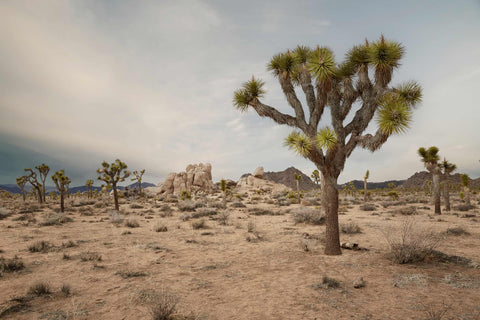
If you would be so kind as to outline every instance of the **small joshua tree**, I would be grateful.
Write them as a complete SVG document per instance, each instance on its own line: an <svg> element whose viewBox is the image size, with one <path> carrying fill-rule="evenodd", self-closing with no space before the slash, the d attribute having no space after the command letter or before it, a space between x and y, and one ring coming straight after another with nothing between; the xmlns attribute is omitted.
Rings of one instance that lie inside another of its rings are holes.
<svg viewBox="0 0 480 320"><path fill-rule="evenodd" d="M94 182L93 179L88 179L85 184L87 189L87 196L88 198L92 198L93 196L93 186Z"/></svg>
<svg viewBox="0 0 480 320"><path fill-rule="evenodd" d="M368 201L367 200L367 181L369 177L369 170L367 170L365 175L364 178L364 202Z"/></svg>
<svg viewBox="0 0 480 320"><path fill-rule="evenodd" d="M130 172L126 170L128 166L123 162L118 159L116 159L114 163L109 164L105 161L102 162L102 169L97 169L97 173L99 173L98 179L103 181L112 187L114 194L115 210L119 211L118 196L117 187L117 183L123 181L130 176Z"/></svg>
<svg viewBox="0 0 480 320"><path fill-rule="evenodd" d="M43 164L39 166L34 167L38 170L40 177L40 179L42 183L42 196L43 202L46 202L46 193L45 182L48 175L50 169L48 165Z"/></svg>
<svg viewBox="0 0 480 320"><path fill-rule="evenodd" d="M320 180L320 174L318 170L316 169L312 172L311 177L314 181L317 186L318 187Z"/></svg>
<svg viewBox="0 0 480 320"><path fill-rule="evenodd" d="M438 162L440 158L438 154L439 150L437 147L433 146L426 150L424 147L419 148L418 153L427 170L432 174L433 196L434 198L435 214L441 214L440 183L440 178L442 173L441 168L439 162Z"/></svg>
<svg viewBox="0 0 480 320"><path fill-rule="evenodd" d="M26 176L22 176L18 178L16 178L16 182L17 184L20 188L22 192L23 201L25 202L26 201L26 197L25 186L28 181Z"/></svg>
<svg viewBox="0 0 480 320"><path fill-rule="evenodd" d="M296 181L297 195L298 199L298 203L300 203L300 190L299 183L302 177L300 174L294 173L294 177Z"/></svg>
<svg viewBox="0 0 480 320"><path fill-rule="evenodd" d="M71 181L65 174L63 168L62 170L55 172L55 174L51 177L55 184L58 191L59 191L60 195L60 210L63 214L64 210L64 199L67 193L67 187L71 182Z"/></svg>
<svg viewBox="0 0 480 320"><path fill-rule="evenodd" d="M135 170L133 173L136 176L130 180L133 181L137 181L138 183L139 194L142 195L142 188L141 186L143 174L145 173L145 169L144 169L140 171L141 172Z"/></svg>
<svg viewBox="0 0 480 320"><path fill-rule="evenodd" d="M469 181L470 179L468 175L466 174L462 174L461 177L461 183L463 187L463 191L465 196L465 202L467 205L471 205L470 198Z"/></svg>
<svg viewBox="0 0 480 320"><path fill-rule="evenodd" d="M455 164L449 162L444 158L443 162L441 164L441 169L443 170L444 186L444 193L443 191L445 205L445 209L446 211L450 211L451 210L449 190L450 187L449 182L449 177L451 172L455 171L457 167L456 166Z"/></svg>
<svg viewBox="0 0 480 320"><path fill-rule="evenodd" d="M36 192L37 192L38 200L40 204L43 203L42 188L42 186L40 182L38 181L36 172L35 172L30 168L24 169L28 174L25 176L27 180L33 187Z"/></svg>
<svg viewBox="0 0 480 320"><path fill-rule="evenodd" d="M225 179L221 179L220 184L220 188L222 192L222 196L224 204L226 202L226 198L227 184Z"/></svg>

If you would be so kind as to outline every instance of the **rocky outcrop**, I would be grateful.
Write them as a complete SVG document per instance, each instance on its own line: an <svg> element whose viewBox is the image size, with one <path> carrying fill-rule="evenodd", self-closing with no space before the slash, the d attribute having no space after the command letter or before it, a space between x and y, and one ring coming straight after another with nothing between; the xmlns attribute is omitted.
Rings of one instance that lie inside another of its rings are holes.
<svg viewBox="0 0 480 320"><path fill-rule="evenodd" d="M194 194L199 193L211 193L214 187L211 173L212 167L210 163L205 164L199 163L201 164L191 164L186 167L186 171L177 173L170 173L161 186L161 192L166 195L171 194L180 195L184 190Z"/></svg>
<svg viewBox="0 0 480 320"><path fill-rule="evenodd" d="M263 167L259 167L257 168L256 168L253 174L254 177L258 178L263 179L264 173L264 169Z"/></svg>
<svg viewBox="0 0 480 320"><path fill-rule="evenodd" d="M310 177L306 175L299 170L293 167L290 167L285 170L280 172L265 172L263 176L265 180L266 179L278 183L282 184L292 189L292 190L296 190L296 182L294 174L300 174L302 177L300 181L299 180L300 189L306 191L321 188L315 184L310 178Z"/></svg>
<svg viewBox="0 0 480 320"><path fill-rule="evenodd" d="M426 181L432 181L432 174L426 171L420 171L422 172L417 172L414 174L404 182L401 186L403 188L424 188L426 184ZM449 181L450 186L456 186L460 185L461 181L461 176L460 172L455 174L451 174L448 179ZM471 185L472 187L472 182L476 181L474 180L469 180L471 181ZM443 182L443 178L442 176L442 180Z"/></svg>
<svg viewBox="0 0 480 320"><path fill-rule="evenodd" d="M243 175L240 179L237 184L237 192L249 192L258 190L262 190L266 192L274 193L278 193L291 190L291 189L284 185L280 184L264 179L248 174L250 175Z"/></svg>

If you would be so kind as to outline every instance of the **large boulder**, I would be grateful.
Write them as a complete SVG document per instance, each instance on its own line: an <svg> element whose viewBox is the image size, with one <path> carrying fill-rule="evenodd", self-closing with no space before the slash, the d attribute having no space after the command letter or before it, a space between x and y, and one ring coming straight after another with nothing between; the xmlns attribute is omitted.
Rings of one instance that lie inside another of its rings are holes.
<svg viewBox="0 0 480 320"><path fill-rule="evenodd" d="M291 189L284 185L260 178L256 177L253 175L245 175L240 178L237 184L237 192L243 193L244 192L254 192L257 190L262 190L273 194L275 193L279 193L291 190Z"/></svg>
<svg viewBox="0 0 480 320"><path fill-rule="evenodd" d="M264 172L264 168L262 167L258 167L258 169L257 167L253 173L253 176L257 178L263 179Z"/></svg>
<svg viewBox="0 0 480 320"><path fill-rule="evenodd" d="M162 185L161 192L166 195L170 194L181 195L182 191L187 191L191 193L211 193L213 190L213 184L211 171L212 167L209 163L205 164L199 163L201 164L190 164L186 167L186 171L177 173L170 173Z"/></svg>

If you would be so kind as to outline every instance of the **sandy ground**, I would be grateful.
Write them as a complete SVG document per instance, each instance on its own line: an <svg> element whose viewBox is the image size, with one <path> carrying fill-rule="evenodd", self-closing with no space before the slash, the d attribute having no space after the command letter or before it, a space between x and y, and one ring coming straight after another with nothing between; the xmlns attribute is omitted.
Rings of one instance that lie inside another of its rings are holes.
<svg viewBox="0 0 480 320"><path fill-rule="evenodd" d="M71 199L67 205L67 214L73 221L51 226L39 226L59 205L52 200L41 206L31 201L26 204L19 200L3 199L0 206L11 211L12 215L0 221L0 255L8 259L17 256L25 263L25 269L15 272L4 272L0 280L0 312L16 305L15 298L32 297L23 305L2 316L6 319L152 319L148 299L150 290L169 292L178 298L177 315L190 315L190 319L462 319L480 319L480 268L430 261L413 264L397 264L388 259L387 237L394 237L405 219L414 219L416 226L429 229L443 237L438 250L450 255L459 255L480 263L480 213L478 209L463 212L455 211L436 217L430 204L410 203L404 206L416 206L418 214L407 217L397 212L400 206L383 207L378 200L376 211L364 211L359 208L361 201L342 201L341 206L345 212L339 218L341 223L355 222L362 229L360 234L341 234L341 241L358 243L364 250L344 250L341 256L324 256L322 241L325 227L305 224L295 224L292 212L301 205L279 206L266 203L268 196L262 196L254 202L244 198L245 208L239 208L215 209L219 214L204 218L207 228L195 230L191 224L199 219L184 221L180 217L186 212L180 212L174 203L168 204L173 209L172 216L162 217L161 202L122 200L121 209L126 220L135 219L140 227L133 228L111 222L112 199L94 200L100 205L103 201L109 205L100 209L82 199ZM39 280L50 285L52 293L40 296L28 295L29 288ZM54 246L46 252L29 252L29 246L43 240ZM340 281L338 288L323 288L320 284L324 276ZM470 234L457 236L445 234L446 230L454 227L463 227ZM248 211L253 207L268 209L279 215L254 215ZM15 221L25 209L38 210L24 215L36 221ZM217 218L223 212L229 212L228 224L223 226ZM355 289L352 282L362 276L366 287ZM101 261L81 261L87 254L101 256ZM60 289L63 284L70 286L70 294L62 294ZM154 226L165 225L167 232L156 232ZM76 246L65 246L71 240ZM256 231L248 232L248 224ZM467 212L471 217L462 217Z"/></svg>

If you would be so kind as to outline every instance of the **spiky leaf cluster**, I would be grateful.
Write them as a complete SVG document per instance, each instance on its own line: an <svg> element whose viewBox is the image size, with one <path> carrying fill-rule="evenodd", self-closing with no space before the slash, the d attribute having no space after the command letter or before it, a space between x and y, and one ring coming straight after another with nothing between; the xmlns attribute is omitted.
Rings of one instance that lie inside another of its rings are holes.
<svg viewBox="0 0 480 320"><path fill-rule="evenodd" d="M445 174L449 174L457 169L457 166L455 164L451 163L444 158L444 159L441 164L441 168L442 168Z"/></svg>
<svg viewBox="0 0 480 320"><path fill-rule="evenodd" d="M461 182L464 187L468 187L469 185L470 179L468 175L466 174L462 174L461 177Z"/></svg>
<svg viewBox="0 0 480 320"><path fill-rule="evenodd" d="M57 171L51 177L56 186L57 190L62 194L64 194L66 192L66 188L71 182L70 178L65 175L64 169Z"/></svg>
<svg viewBox="0 0 480 320"><path fill-rule="evenodd" d="M332 79L336 74L336 65L333 53L329 48L325 47L317 47L316 49L310 52L307 63L307 67L310 72L316 79L318 83L323 83L327 81Z"/></svg>
<svg viewBox="0 0 480 320"><path fill-rule="evenodd" d="M295 131L292 132L285 138L284 145L299 155L304 157L308 157L309 153L316 147L321 149L324 148L328 150L335 148L338 141L336 135L334 131L328 127L325 127L318 131L313 139L307 136L306 134Z"/></svg>
<svg viewBox="0 0 480 320"><path fill-rule="evenodd" d="M386 94L383 98L377 111L376 121L379 129L384 133L388 135L404 133L410 126L412 119L412 113L411 108L394 94Z"/></svg>
<svg viewBox="0 0 480 320"><path fill-rule="evenodd" d="M116 159L114 163L108 164L106 161L102 162L102 168L97 170L97 173L99 173L98 179L104 181L108 184L115 184L123 181L130 176L130 172L126 170L128 166L123 162L118 159Z"/></svg>
<svg viewBox="0 0 480 320"><path fill-rule="evenodd" d="M263 88L265 82L260 80L255 79L252 75L252 79L242 84L242 88L235 91L233 101L234 106L241 111L246 111L251 103L258 99L263 97L266 91Z"/></svg>
<svg viewBox="0 0 480 320"><path fill-rule="evenodd" d="M422 147L418 149L418 153L421 158L421 161L425 163L426 164L437 164L440 158L438 154L439 150L437 147L433 146L427 149L423 147Z"/></svg>

